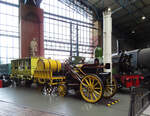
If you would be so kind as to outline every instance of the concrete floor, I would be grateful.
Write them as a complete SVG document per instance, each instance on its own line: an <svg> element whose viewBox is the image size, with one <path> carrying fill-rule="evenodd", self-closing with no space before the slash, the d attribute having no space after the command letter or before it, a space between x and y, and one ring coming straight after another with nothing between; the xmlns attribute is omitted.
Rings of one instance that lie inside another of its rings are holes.
<svg viewBox="0 0 150 116"><path fill-rule="evenodd" d="M145 110L141 116L150 116L150 104Z"/></svg>
<svg viewBox="0 0 150 116"><path fill-rule="evenodd" d="M35 88L0 88L0 100L1 102L5 102L13 104L18 105L21 107L25 107L24 106L32 110L46 112L58 115L71 116L128 116L128 114L130 98L127 91L124 91L115 95L114 99L120 99L120 102L117 104L110 106L112 107L108 107L102 102L101 102L94 104L87 103L83 100L74 96L67 96L63 98L64 97L54 96L45 96L40 94L42 93Z"/></svg>
<svg viewBox="0 0 150 116"><path fill-rule="evenodd" d="M0 101L0 116L59 116L59 115L52 113L40 111L31 109L32 108L25 107L11 103L3 102L5 101Z"/></svg>

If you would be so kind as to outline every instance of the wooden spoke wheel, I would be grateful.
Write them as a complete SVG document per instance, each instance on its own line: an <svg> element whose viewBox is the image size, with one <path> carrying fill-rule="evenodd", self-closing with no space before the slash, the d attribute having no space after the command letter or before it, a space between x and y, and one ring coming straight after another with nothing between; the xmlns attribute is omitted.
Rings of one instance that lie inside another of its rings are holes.
<svg viewBox="0 0 150 116"><path fill-rule="evenodd" d="M103 97L106 98L110 98L114 96L117 91L117 82L115 78L113 76L112 79L112 84L110 78L110 77L105 80L104 88L104 92Z"/></svg>
<svg viewBox="0 0 150 116"><path fill-rule="evenodd" d="M59 85L58 88L58 95L61 96L65 96L67 93L67 89L65 85Z"/></svg>
<svg viewBox="0 0 150 116"><path fill-rule="evenodd" d="M94 103L98 101L102 98L103 90L103 83L99 77L95 75L88 75L83 78L81 83L80 84L80 91L81 95L85 101L92 103Z"/></svg>

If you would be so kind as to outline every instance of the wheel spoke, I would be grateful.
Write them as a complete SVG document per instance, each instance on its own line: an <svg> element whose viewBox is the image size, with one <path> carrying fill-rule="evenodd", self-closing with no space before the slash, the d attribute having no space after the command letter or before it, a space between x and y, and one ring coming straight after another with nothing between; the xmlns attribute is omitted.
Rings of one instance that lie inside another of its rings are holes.
<svg viewBox="0 0 150 116"><path fill-rule="evenodd" d="M95 90L93 91L98 95L100 95L100 93Z"/></svg>
<svg viewBox="0 0 150 116"><path fill-rule="evenodd" d="M92 80L92 85L94 85L94 79L92 79L93 81Z"/></svg>
<svg viewBox="0 0 150 116"><path fill-rule="evenodd" d="M89 78L89 83L91 86L92 81L91 83L91 78Z"/></svg>
<svg viewBox="0 0 150 116"><path fill-rule="evenodd" d="M91 92L90 95L92 100L93 100L93 96Z"/></svg>
<svg viewBox="0 0 150 116"><path fill-rule="evenodd" d="M97 81L96 84L95 83L94 88L98 83Z"/></svg>
<svg viewBox="0 0 150 116"><path fill-rule="evenodd" d="M88 87L88 85L82 82L82 84L83 86Z"/></svg>
<svg viewBox="0 0 150 116"><path fill-rule="evenodd" d="M93 94L95 98L96 100L97 98L97 97L93 91Z"/></svg>
<svg viewBox="0 0 150 116"><path fill-rule="evenodd" d="M89 83L87 79L85 79L86 82L89 86Z"/></svg>
<svg viewBox="0 0 150 116"><path fill-rule="evenodd" d="M110 95L108 91L106 90L104 93L104 95L109 96Z"/></svg>
<svg viewBox="0 0 150 116"><path fill-rule="evenodd" d="M113 92L109 90L107 90L107 93L112 94Z"/></svg>
<svg viewBox="0 0 150 116"><path fill-rule="evenodd" d="M87 92L87 96L89 99L90 95L89 91L87 91Z"/></svg>
<svg viewBox="0 0 150 116"><path fill-rule="evenodd" d="M107 90L112 91L114 89L111 88L107 88Z"/></svg>
<svg viewBox="0 0 150 116"><path fill-rule="evenodd" d="M106 89L107 91L107 93L112 94L113 92L114 91L110 89Z"/></svg>

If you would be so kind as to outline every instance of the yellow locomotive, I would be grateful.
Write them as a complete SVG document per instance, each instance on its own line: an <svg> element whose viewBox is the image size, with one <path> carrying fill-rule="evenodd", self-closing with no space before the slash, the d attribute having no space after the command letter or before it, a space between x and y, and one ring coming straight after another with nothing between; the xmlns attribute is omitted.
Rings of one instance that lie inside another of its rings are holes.
<svg viewBox="0 0 150 116"><path fill-rule="evenodd" d="M11 62L12 67L11 78L14 81L19 85L23 79L25 81L28 86L32 83L38 83L38 85L42 85L42 86L47 88L51 92L55 86L57 89L57 91L60 96L65 96L67 93L69 89L74 89L75 91L79 91L84 100L91 103L94 103L98 101L103 97L108 98L112 97L116 92L117 88L117 83L115 79L113 78L111 79L109 73L105 73L104 74L103 69L108 67L98 64L100 63L88 64L74 64L69 60L67 60L63 63L57 60L48 59L37 57L30 57L32 58L28 58L13 60Z"/></svg>

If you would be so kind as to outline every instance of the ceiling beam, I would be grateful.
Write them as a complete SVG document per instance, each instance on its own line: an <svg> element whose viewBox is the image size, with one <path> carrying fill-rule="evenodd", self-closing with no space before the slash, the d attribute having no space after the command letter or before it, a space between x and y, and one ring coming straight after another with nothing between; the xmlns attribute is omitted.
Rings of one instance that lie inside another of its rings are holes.
<svg viewBox="0 0 150 116"><path fill-rule="evenodd" d="M131 28L133 29L134 28L145 23L149 22L149 20L145 19L143 22L140 15L139 17L136 17L137 19L141 19L140 23L139 21L138 24L134 22L132 22L130 18L129 20L127 16L127 20L121 21L121 19L119 23L115 23L116 26L124 25L125 23L130 24L131 24L130 27ZM147 16L148 19L150 16ZM116 20L116 22L117 22L117 21Z"/></svg>
<svg viewBox="0 0 150 116"><path fill-rule="evenodd" d="M36 4L38 5L36 6L40 6L40 5L42 1L43 0L37 0Z"/></svg>
<svg viewBox="0 0 150 116"><path fill-rule="evenodd" d="M130 10L126 8L128 6L132 3L134 2L127 2L129 3L125 6L124 6L119 2L117 1L119 0L115 0L116 3L122 7L124 8L122 9L125 9L128 13L129 14L133 17L132 22L133 20L136 24L137 22L136 17L134 15ZM136 0L133 1L136 2ZM121 1L122 1L123 0L121 0ZM129 0L127 0L127 1L128 1Z"/></svg>
<svg viewBox="0 0 150 116"><path fill-rule="evenodd" d="M144 16L150 21L150 18L148 17L147 16L143 11L143 9L140 9L140 11L143 15ZM135 5L137 4L132 4L135 8L139 8Z"/></svg>
<svg viewBox="0 0 150 116"><path fill-rule="evenodd" d="M99 3L101 3L105 0L98 0L92 5L94 6Z"/></svg>
<svg viewBox="0 0 150 116"><path fill-rule="evenodd" d="M131 11L131 13L128 13L124 15L117 18L114 18L115 21L121 20L119 20L128 16L131 15L141 10L142 9L147 7L150 7L150 4L147 5L140 8L137 8L137 10L134 11ZM131 14L132 13L132 14Z"/></svg>
<svg viewBox="0 0 150 116"><path fill-rule="evenodd" d="M86 5L82 4L82 5L77 4L74 0L59 0L61 3L66 4L67 4L67 5L69 8L72 2L74 4L76 8L80 8L84 11L91 15L93 15L93 13L92 13L82 7ZM77 10L77 11L80 15L80 11ZM78 2L79 2L79 1L78 0Z"/></svg>
<svg viewBox="0 0 150 116"><path fill-rule="evenodd" d="M41 0L23 0L21 1L25 4L33 5L37 7L39 7L41 2L43 1Z"/></svg>
<svg viewBox="0 0 150 116"><path fill-rule="evenodd" d="M134 3L130 5L134 6L137 10L135 11L138 12L138 11L142 13L140 14L143 14L143 16L146 16L146 21L142 21L139 23L140 22L137 23L133 22L133 24L132 24L129 26L125 27L127 28L123 28L128 31L126 32L130 32L128 33L130 34L132 30L138 30L136 29L141 30L137 28L140 28L140 25L144 25L142 24L150 22L150 18L141 10L144 8L150 6L150 4L146 5L144 3L142 8L138 8L135 3ZM122 25L124 24L122 23L130 23L131 22L129 18L129 21L124 21L118 24L117 25L117 26ZM142 18L140 17L142 16L138 17L135 18L139 19ZM114 20L116 21L115 18ZM129 15L131 15L130 13ZM123 18L123 17L122 16L122 18ZM142 31L142 33L143 33L143 32Z"/></svg>
<svg viewBox="0 0 150 116"><path fill-rule="evenodd" d="M114 25L119 28L119 26L123 31L124 29L124 33L129 34L130 37L130 34L133 34L131 33L133 29L134 31L138 30L142 31L144 29L140 29L143 27L139 27L144 25L142 24L146 24L149 23L150 24L148 21L145 21L141 23L138 25L139 26L135 28L135 25L131 26L133 25L127 26L122 25L121 28L120 25L122 24L118 25ZM131 21L127 22L130 23L130 22Z"/></svg>
<svg viewBox="0 0 150 116"><path fill-rule="evenodd" d="M92 5L92 3L91 3L87 0L78 0L78 1L91 9L94 13L97 19L100 19L99 14L97 8Z"/></svg>
<svg viewBox="0 0 150 116"><path fill-rule="evenodd" d="M142 11L142 9L140 11L142 15L141 17L138 18L141 19L141 22L137 24L134 24L133 26L130 26L130 30L137 30L137 29L141 31L143 31L139 29L141 27L141 25L143 25L145 23L147 24L147 23L150 23L150 18ZM141 18L142 16L145 16L146 17L146 19L142 21L142 19ZM135 8L139 8L135 4L132 4ZM142 27L143 27L143 26Z"/></svg>

